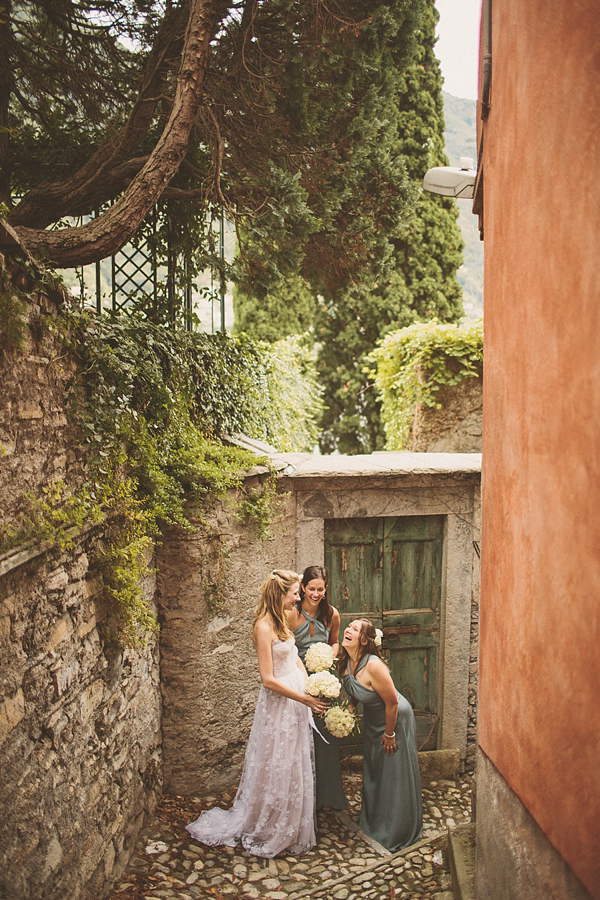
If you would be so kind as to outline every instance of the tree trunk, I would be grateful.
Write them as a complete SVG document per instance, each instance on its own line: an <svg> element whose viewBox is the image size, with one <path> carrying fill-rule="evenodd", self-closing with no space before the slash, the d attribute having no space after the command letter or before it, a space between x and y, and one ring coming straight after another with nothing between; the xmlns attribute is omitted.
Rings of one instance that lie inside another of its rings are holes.
<svg viewBox="0 0 600 900"><path fill-rule="evenodd" d="M121 192L141 167L137 167L127 180L111 172L114 168L129 164L124 162L146 134L153 118L164 78L166 57L174 55L173 45L178 43L180 53L185 20L182 16L181 8L166 13L149 57L136 101L125 125L108 141L97 150L83 167L65 182L42 183L30 190L9 216L9 223L14 227L22 226L33 229L42 229L64 217L88 213Z"/></svg>
<svg viewBox="0 0 600 900"><path fill-rule="evenodd" d="M200 103L208 60L209 47L217 18L217 8L225 5L217 0L191 0L189 16L179 74L171 113L161 136L146 163L119 200L102 215L82 227L53 231L40 231L21 226L15 227L15 231L33 255L60 267L83 265L108 257L129 241L177 171L186 153L190 134Z"/></svg>

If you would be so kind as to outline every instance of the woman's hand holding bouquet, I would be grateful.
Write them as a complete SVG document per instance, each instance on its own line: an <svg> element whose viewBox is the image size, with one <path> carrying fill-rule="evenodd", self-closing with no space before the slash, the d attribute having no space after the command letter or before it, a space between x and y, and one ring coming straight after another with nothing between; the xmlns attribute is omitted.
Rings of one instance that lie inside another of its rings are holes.
<svg viewBox="0 0 600 900"><path fill-rule="evenodd" d="M329 700L338 698L341 691L341 683L338 677L331 671L334 661L333 650L329 644L321 642L310 645L305 657L305 663L307 670L313 674L309 675L305 688L306 692L313 696L318 696ZM348 736L354 729L357 724L356 716L345 703L339 703L330 707L324 715L325 726L332 736L339 738Z"/></svg>

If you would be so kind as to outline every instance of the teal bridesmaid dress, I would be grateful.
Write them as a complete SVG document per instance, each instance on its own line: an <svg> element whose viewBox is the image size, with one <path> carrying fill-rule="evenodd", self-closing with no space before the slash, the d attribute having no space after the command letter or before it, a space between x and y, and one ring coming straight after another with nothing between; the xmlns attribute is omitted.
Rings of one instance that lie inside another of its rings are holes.
<svg viewBox="0 0 600 900"><path fill-rule="evenodd" d="M347 803L343 788L338 741L327 731L322 718L314 716L314 724L322 736L314 734L315 767L316 773L316 808L346 809ZM313 644L319 642L328 643L330 631L320 620L309 616L303 609L298 610L305 620L293 633L300 658L304 662L307 650ZM310 634L311 622L313 626L313 635Z"/></svg>
<svg viewBox="0 0 600 900"><path fill-rule="evenodd" d="M365 687L349 672L343 676L344 688L348 696L364 705L364 720L363 800L359 823L364 832L390 851L395 852L409 846L417 841L421 833L423 816L421 786L417 750L415 717L409 702L398 692L398 714L395 729L397 751L387 756L381 743L385 728L385 705L378 693ZM366 665L371 656L367 655L359 663L355 675Z"/></svg>

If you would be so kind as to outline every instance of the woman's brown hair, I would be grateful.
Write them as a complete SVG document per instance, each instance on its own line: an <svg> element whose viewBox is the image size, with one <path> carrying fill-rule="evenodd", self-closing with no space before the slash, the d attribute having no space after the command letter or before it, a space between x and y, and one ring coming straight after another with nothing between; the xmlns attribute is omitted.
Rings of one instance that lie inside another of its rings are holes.
<svg viewBox="0 0 600 900"><path fill-rule="evenodd" d="M259 603L255 611L254 624L263 616L268 614L272 621L276 635L281 640L286 640L293 635L287 624L283 602L283 598L294 584L300 582L300 576L295 572L288 570L273 570L261 588L261 594Z"/></svg>
<svg viewBox="0 0 600 900"><path fill-rule="evenodd" d="M365 655L375 655L381 659L383 659L379 650L375 643L376 637L376 631L374 626L369 620L363 619L358 619L361 623L361 628L359 634L359 645L360 649L357 666ZM345 648L341 646L340 653L337 665L339 675L342 676L345 672L348 664L349 656Z"/></svg>
<svg viewBox="0 0 600 900"><path fill-rule="evenodd" d="M330 626L333 614L333 609L329 601L328 596L329 578L327 570L324 566L313 565L308 567L304 570L300 584L300 592L301 600L303 600L305 595L304 590L310 581L318 579L323 579L325 586L325 592L320 601L317 613L317 617L326 627ZM296 605L300 611L301 603Z"/></svg>

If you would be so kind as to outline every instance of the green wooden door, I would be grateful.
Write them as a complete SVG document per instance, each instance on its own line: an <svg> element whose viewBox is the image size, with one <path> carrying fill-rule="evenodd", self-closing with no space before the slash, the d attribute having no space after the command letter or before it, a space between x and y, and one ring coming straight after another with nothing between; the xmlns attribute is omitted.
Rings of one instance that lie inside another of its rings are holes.
<svg viewBox="0 0 600 900"><path fill-rule="evenodd" d="M325 562L329 571L331 601L340 611L342 629L355 618L367 618L383 631L383 649L397 688L411 703L415 711L419 749L435 749L437 741L438 705L438 668L444 516L439 516L325 520Z"/></svg>

